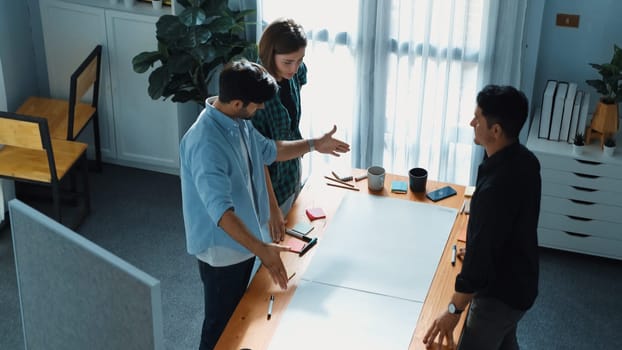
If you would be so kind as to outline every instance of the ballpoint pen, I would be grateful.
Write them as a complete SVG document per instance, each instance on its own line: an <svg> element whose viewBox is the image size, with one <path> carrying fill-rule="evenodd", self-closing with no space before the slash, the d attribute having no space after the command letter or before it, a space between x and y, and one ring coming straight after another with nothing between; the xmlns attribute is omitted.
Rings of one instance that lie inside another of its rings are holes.
<svg viewBox="0 0 622 350"><path fill-rule="evenodd" d="M271 295L270 298L269 303L267 316L267 320L269 320L271 319L272 311L274 300L274 295Z"/></svg>
<svg viewBox="0 0 622 350"><path fill-rule="evenodd" d="M452 251L451 262L452 266L455 266L456 259L457 247L455 244L452 247Z"/></svg>
<svg viewBox="0 0 622 350"><path fill-rule="evenodd" d="M293 272L291 276L288 277L288 283L296 274L296 272Z"/></svg>

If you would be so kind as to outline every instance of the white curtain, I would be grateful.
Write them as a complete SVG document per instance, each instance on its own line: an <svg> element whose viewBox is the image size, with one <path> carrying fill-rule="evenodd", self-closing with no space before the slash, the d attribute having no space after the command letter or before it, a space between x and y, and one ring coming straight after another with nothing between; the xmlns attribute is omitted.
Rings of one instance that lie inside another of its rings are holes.
<svg viewBox="0 0 622 350"><path fill-rule="evenodd" d="M339 136L352 144L352 153L338 159L316 154L305 159L305 172L333 170L345 175L352 166L362 168L380 164L390 172L403 175L412 167L423 167L428 169L430 179L465 184L474 181L471 170L482 159L472 141L473 133L469 123L473 115L476 94L482 86L490 82L514 84L520 75L520 50L526 0L337 0L292 1L288 0L260 0L258 7L263 22L268 23L278 17L291 17L303 25L308 34L309 43L305 59L309 69L308 85L303 88L301 128L304 136L318 136L336 123Z"/></svg>

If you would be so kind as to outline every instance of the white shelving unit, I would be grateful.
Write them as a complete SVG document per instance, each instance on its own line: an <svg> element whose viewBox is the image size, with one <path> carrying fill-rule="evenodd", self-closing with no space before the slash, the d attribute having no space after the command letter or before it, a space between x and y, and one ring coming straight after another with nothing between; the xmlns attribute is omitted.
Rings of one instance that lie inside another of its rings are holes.
<svg viewBox="0 0 622 350"><path fill-rule="evenodd" d="M584 154L578 155L573 153L572 145L566 142L557 142L538 138L539 119L535 118L528 137L527 146L538 158L541 165L542 187L542 196L538 235L540 247L541 246L618 259L622 259L622 185L622 149L618 148L613 157L606 156L596 140L586 147ZM617 145L622 144L622 133L617 134Z"/></svg>

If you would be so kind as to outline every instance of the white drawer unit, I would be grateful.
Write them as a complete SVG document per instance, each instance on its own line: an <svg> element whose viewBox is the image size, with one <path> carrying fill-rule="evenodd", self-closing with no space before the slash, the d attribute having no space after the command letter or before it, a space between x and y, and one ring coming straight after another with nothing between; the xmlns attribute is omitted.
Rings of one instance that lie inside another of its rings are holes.
<svg viewBox="0 0 622 350"><path fill-rule="evenodd" d="M605 156L597 141L592 142L581 155L573 154L572 144L541 139L537 136L539 122L536 118L532 123L527 143L527 147L538 157L541 166L542 186L542 195L538 234L540 246L618 259L622 259L622 147L618 147L614 156ZM621 133L618 133L617 144L622 145Z"/></svg>

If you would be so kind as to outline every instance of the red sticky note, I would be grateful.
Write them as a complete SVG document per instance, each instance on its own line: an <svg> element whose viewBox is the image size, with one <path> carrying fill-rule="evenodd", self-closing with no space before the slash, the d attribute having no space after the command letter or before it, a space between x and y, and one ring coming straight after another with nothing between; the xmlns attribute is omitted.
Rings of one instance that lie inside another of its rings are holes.
<svg viewBox="0 0 622 350"><path fill-rule="evenodd" d="M318 219L321 219L326 217L325 213L322 208L308 208L310 209L306 209L306 214L311 221Z"/></svg>

